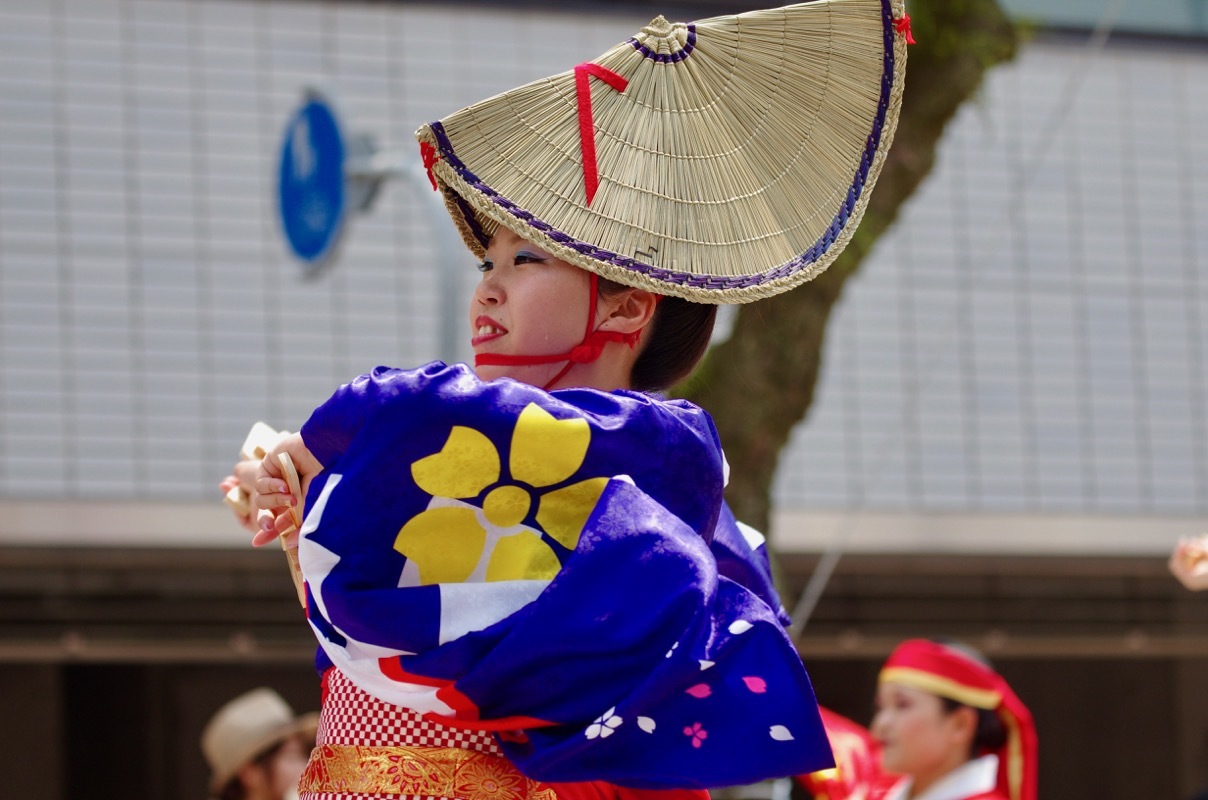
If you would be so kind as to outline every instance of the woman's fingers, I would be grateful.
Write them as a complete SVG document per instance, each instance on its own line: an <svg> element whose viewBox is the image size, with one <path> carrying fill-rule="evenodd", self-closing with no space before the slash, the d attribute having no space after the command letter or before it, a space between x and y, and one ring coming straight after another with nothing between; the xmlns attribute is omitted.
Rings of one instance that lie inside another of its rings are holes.
<svg viewBox="0 0 1208 800"><path fill-rule="evenodd" d="M262 510L258 518L259 527L252 539L252 544L257 547L265 545L275 541L282 536L292 537L293 546L297 546L297 530L288 511L277 512ZM289 537L286 544L290 543Z"/></svg>
<svg viewBox="0 0 1208 800"><path fill-rule="evenodd" d="M255 506L261 509L274 509L296 505L297 498L291 493L287 484L283 480L276 478L258 478L255 484Z"/></svg>
<svg viewBox="0 0 1208 800"><path fill-rule="evenodd" d="M236 475L232 474L223 479L219 484L219 488L224 497L226 503L231 509L239 525L251 532L255 532L256 527L252 513L254 510L250 495L241 486L241 481Z"/></svg>
<svg viewBox="0 0 1208 800"><path fill-rule="evenodd" d="M298 499L291 494L288 484L281 472L280 467L275 458L266 457L261 463L253 485L253 497L255 506L261 509L276 509L298 504Z"/></svg>
<svg viewBox="0 0 1208 800"><path fill-rule="evenodd" d="M297 511L301 510L306 484L298 485L298 473L306 473L307 480L323 468L304 445L299 435L295 434L282 440L258 463L254 479L250 483L251 504L257 510L255 515L253 545L262 546L283 537L287 547L296 547L301 516ZM283 466L286 461L293 468L290 475L286 475ZM244 477L237 469L235 475L240 478Z"/></svg>
<svg viewBox="0 0 1208 800"><path fill-rule="evenodd" d="M232 476L246 489L250 491L259 471L260 461L254 460L242 460L234 465Z"/></svg>

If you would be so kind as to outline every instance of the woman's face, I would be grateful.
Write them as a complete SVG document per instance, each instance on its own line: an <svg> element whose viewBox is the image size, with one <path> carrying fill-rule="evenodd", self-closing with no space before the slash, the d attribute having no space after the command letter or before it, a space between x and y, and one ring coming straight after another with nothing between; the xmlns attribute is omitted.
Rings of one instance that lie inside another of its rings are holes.
<svg viewBox="0 0 1208 800"><path fill-rule="evenodd" d="M881 746L881 760L884 771L915 777L916 785L922 783L929 784L967 760L971 734L962 723L959 712L947 712L940 698L923 690L891 682L884 682L878 685L875 714L870 731Z"/></svg>
<svg viewBox="0 0 1208 800"><path fill-rule="evenodd" d="M244 790L244 796L250 800L290 800L297 797L299 781L306 766L313 739L307 741L299 734L288 738L267 761L254 763L243 768L241 774Z"/></svg>
<svg viewBox="0 0 1208 800"><path fill-rule="evenodd" d="M590 279L587 272L555 258L502 227L490 242L482 268L482 278L475 290L470 305L471 342L476 355L487 354L534 356L567 353L582 341L587 325ZM561 370L565 362L549 364L512 366L477 366L475 372L484 380L507 377L541 387Z"/></svg>
<svg viewBox="0 0 1208 800"><path fill-rule="evenodd" d="M299 780L306 766L310 752L309 748L305 745L300 737L295 736L286 742L273 760L272 765L272 785L275 792L280 792L281 798L289 798L296 795Z"/></svg>

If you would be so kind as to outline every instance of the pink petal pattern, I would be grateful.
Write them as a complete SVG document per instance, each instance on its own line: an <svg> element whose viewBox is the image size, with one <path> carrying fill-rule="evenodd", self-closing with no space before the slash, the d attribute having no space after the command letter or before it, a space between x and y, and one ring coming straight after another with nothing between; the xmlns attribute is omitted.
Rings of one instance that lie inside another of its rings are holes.
<svg viewBox="0 0 1208 800"><path fill-rule="evenodd" d="M757 694L764 694L767 690L767 685L765 680L759 677L753 676L745 676L742 679L750 691Z"/></svg>

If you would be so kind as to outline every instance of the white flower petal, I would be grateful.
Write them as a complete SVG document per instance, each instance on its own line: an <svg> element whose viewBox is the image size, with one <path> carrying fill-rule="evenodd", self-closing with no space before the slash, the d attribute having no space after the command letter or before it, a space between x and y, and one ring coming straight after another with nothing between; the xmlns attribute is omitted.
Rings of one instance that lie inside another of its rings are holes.
<svg viewBox="0 0 1208 800"><path fill-rule="evenodd" d="M699 662L701 671L706 670L714 666L715 662L706 660L700 660Z"/></svg>
<svg viewBox="0 0 1208 800"><path fill-rule="evenodd" d="M730 633L736 635L744 633L753 627L751 623L745 620L740 619L730 624L728 629Z"/></svg>
<svg viewBox="0 0 1208 800"><path fill-rule="evenodd" d="M777 741L791 741L795 739L788 728L782 725L772 725L769 731L770 737Z"/></svg>
<svg viewBox="0 0 1208 800"><path fill-rule="evenodd" d="M637 719L637 723L640 729L647 733L652 733L656 727L655 721L651 718L643 716L639 716Z"/></svg>

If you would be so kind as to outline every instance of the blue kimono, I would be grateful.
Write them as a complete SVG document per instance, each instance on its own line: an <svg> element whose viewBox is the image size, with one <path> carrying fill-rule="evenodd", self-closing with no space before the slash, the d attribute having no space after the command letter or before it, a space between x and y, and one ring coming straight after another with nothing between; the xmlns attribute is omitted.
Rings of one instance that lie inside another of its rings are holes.
<svg viewBox="0 0 1208 800"><path fill-rule="evenodd" d="M482 383L467 366L435 363L413 370L378 369L340 388L302 427L302 439L325 468L309 490L299 553L307 589L308 617L320 644L320 668L333 665L370 694L448 725L495 731L507 756L528 778L552 782L601 780L637 788L696 788L741 784L830 767L831 754L805 670L787 634L759 538L742 532L722 502L724 461L713 422L700 407L636 392L571 389L548 392L506 379Z"/></svg>

